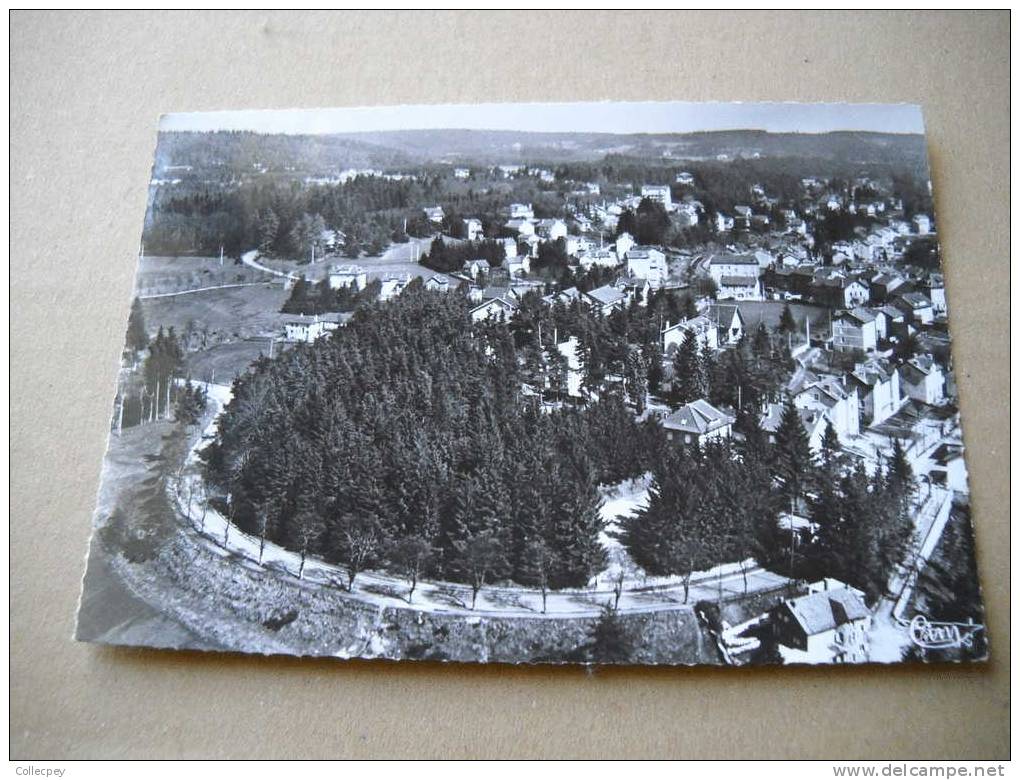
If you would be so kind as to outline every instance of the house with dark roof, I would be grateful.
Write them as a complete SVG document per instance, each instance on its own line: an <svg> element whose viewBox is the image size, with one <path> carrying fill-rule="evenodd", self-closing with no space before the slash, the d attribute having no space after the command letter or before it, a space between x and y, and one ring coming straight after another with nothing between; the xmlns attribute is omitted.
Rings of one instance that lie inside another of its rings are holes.
<svg viewBox="0 0 1020 780"><path fill-rule="evenodd" d="M870 281L873 300L878 303L885 303L889 301L898 294L907 291L907 280L899 274L884 272L873 275Z"/></svg>
<svg viewBox="0 0 1020 780"><path fill-rule="evenodd" d="M945 401L945 375L940 365L936 362L931 354L924 354L915 356L900 367L901 385L905 394L913 399L929 405L939 405Z"/></svg>
<svg viewBox="0 0 1020 780"><path fill-rule="evenodd" d="M682 320L676 324L668 325L662 330L663 354L668 356L682 344L688 332L693 334L698 343L700 349L709 348L714 350L718 348L718 327L714 321L703 315L699 315L693 318Z"/></svg>
<svg viewBox="0 0 1020 780"><path fill-rule="evenodd" d="M848 381L854 385L858 391L861 420L864 425L870 426L879 424L899 410L903 401L900 390L899 372L896 367L882 359L872 359L857 364L848 377Z"/></svg>
<svg viewBox="0 0 1020 780"><path fill-rule="evenodd" d="M864 280L848 276L831 276L827 278L817 278L811 288L810 295L813 300L831 307L850 308L867 304L870 300L870 287Z"/></svg>
<svg viewBox="0 0 1020 780"><path fill-rule="evenodd" d="M653 247L635 245L626 252L627 273L632 276L648 279L653 285L658 285L665 281L669 274L665 253Z"/></svg>
<svg viewBox="0 0 1020 780"><path fill-rule="evenodd" d="M759 260L752 254L737 254L726 252L721 252L713 255L709 260L708 267L709 274L718 285L723 277L757 277L759 273Z"/></svg>
<svg viewBox="0 0 1020 780"><path fill-rule="evenodd" d="M572 286L559 292L544 296L542 300L547 304L551 306L561 303L568 307L581 298L582 294L577 287Z"/></svg>
<svg viewBox="0 0 1020 780"><path fill-rule="evenodd" d="M607 317L614 310L623 308L627 304L628 296L624 291L613 285L605 285L583 294L586 301L593 310Z"/></svg>
<svg viewBox="0 0 1020 780"><path fill-rule="evenodd" d="M423 285L426 290L440 292L448 292L451 288L451 282L449 278L441 275L433 275L424 281Z"/></svg>
<svg viewBox="0 0 1020 780"><path fill-rule="evenodd" d="M348 264L348 265L331 265L328 272L328 282L330 289L349 288L356 291L364 290L367 285L367 272L362 266Z"/></svg>
<svg viewBox="0 0 1020 780"><path fill-rule="evenodd" d="M802 425L808 438L809 444L813 452L819 452L827 423L825 415L816 409L797 409ZM776 434L780 427L784 409L784 404L772 402L767 404L759 419L760 426L767 435L770 444L776 444Z"/></svg>
<svg viewBox="0 0 1020 780"><path fill-rule="evenodd" d="M761 284L756 276L729 276L725 275L720 278L717 287L717 300L746 300L759 301L763 299Z"/></svg>
<svg viewBox="0 0 1020 780"><path fill-rule="evenodd" d="M856 307L850 310L840 311L832 315L832 348L837 351L871 351L876 349L878 336L876 318L868 309L861 307Z"/></svg>
<svg viewBox="0 0 1020 780"><path fill-rule="evenodd" d="M935 314L934 307L931 300L921 293L911 292L900 296L894 300L893 305L900 309L912 323L925 325L933 323Z"/></svg>
<svg viewBox="0 0 1020 780"><path fill-rule="evenodd" d="M871 614L865 603L863 593L837 580L827 579L808 585L809 594L787 600L773 610L771 623L774 637L786 662L814 663L867 663L867 633L871 624Z"/></svg>
<svg viewBox="0 0 1020 780"><path fill-rule="evenodd" d="M860 408L857 388L850 383L836 377L825 375L812 382L804 384L802 388L793 395L793 403L799 409L814 411L824 416L832 425L837 435L842 439L860 435Z"/></svg>
<svg viewBox="0 0 1020 780"><path fill-rule="evenodd" d="M511 299L500 297L492 297L487 299L482 303L471 310L470 315L474 322L479 322L484 320L505 321L509 321L516 309L516 303Z"/></svg>
<svg viewBox="0 0 1020 780"><path fill-rule="evenodd" d="M481 274L488 274L490 271L490 263L485 259L474 259L464 263L463 269L463 273L475 279Z"/></svg>
<svg viewBox="0 0 1020 780"><path fill-rule="evenodd" d="M283 318L284 326L284 337L287 341L311 343L340 327L349 315L331 313L322 315L287 315Z"/></svg>
<svg viewBox="0 0 1020 780"><path fill-rule="evenodd" d="M734 304L718 303L708 305L702 310L701 314L714 323L717 328L717 339L719 344L736 344L743 336L746 326L738 305Z"/></svg>
<svg viewBox="0 0 1020 780"><path fill-rule="evenodd" d="M667 440L681 446L695 444L702 444L715 439L727 438L731 435L735 417L719 410L703 399L698 399L683 406L663 419L662 425L666 433Z"/></svg>

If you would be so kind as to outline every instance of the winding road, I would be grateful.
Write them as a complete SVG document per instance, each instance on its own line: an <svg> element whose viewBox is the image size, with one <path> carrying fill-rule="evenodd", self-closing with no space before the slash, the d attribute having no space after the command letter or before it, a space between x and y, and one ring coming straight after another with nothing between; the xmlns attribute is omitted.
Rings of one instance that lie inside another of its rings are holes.
<svg viewBox="0 0 1020 780"><path fill-rule="evenodd" d="M438 613L454 613L472 617L583 618L598 615L603 606L617 602L615 583L596 580L595 587L549 591L544 612L540 589L486 585L477 595L475 606L471 608L471 589L463 584L433 581L419 581L412 600L408 601L409 582L379 571L358 572L350 597L376 605ZM301 570L300 582L345 588L348 577L344 568L308 557L302 572L300 555L267 541L260 557L260 541L232 525L224 516L204 504L202 486L196 467L199 454L215 434L218 416L231 397L231 387L203 382L209 400L219 407L185 460L190 472L170 495L188 528L199 534L200 542L220 555L234 553L245 559L245 565L258 567L298 583ZM746 573L733 564L693 575L686 600L680 578L660 578L659 584L645 585L642 579L625 579L617 606L619 612L632 613L669 611L689 607L701 600L714 600L779 589L788 583L786 578L758 567L748 567Z"/></svg>

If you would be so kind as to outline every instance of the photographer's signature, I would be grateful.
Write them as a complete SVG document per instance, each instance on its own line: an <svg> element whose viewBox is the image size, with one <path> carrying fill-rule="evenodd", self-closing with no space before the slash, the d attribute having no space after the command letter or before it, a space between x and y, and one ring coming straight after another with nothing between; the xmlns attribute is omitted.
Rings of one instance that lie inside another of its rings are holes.
<svg viewBox="0 0 1020 780"><path fill-rule="evenodd" d="M908 632L912 641L918 646L925 649L969 648L973 646L974 637L978 632L984 629L983 625L974 623L971 619L967 623L957 622L940 622L932 621L923 615L917 615L911 621L908 627Z"/></svg>

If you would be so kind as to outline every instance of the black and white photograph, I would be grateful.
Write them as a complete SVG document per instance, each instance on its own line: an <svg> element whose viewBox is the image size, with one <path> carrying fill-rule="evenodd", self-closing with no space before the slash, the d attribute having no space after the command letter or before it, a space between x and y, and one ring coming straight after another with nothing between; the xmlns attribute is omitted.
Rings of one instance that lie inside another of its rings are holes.
<svg viewBox="0 0 1020 780"><path fill-rule="evenodd" d="M604 102L405 106L165 114L153 129L155 151L135 275L75 632L77 640L103 644L280 655L471 663L723 666L985 661L988 651L935 208L921 108L909 104Z"/></svg>

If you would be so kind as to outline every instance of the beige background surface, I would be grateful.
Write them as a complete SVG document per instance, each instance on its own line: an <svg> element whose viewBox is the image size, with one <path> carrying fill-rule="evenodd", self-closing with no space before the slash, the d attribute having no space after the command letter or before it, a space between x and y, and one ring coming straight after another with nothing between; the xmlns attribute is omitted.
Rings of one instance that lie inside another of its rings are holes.
<svg viewBox="0 0 1020 780"><path fill-rule="evenodd" d="M11 21L11 389L11 747L14 758L107 757L631 756L636 757L1003 757L1008 754L1008 521L1008 185L1009 18L1007 13L447 13L443 14L117 13L89 14L14 12ZM907 101L924 105L945 261L980 558L989 613L993 660L986 668L715 670L579 670L306 661L98 648L70 640L132 282L158 114L169 111L452 102L582 99L792 100Z"/></svg>

